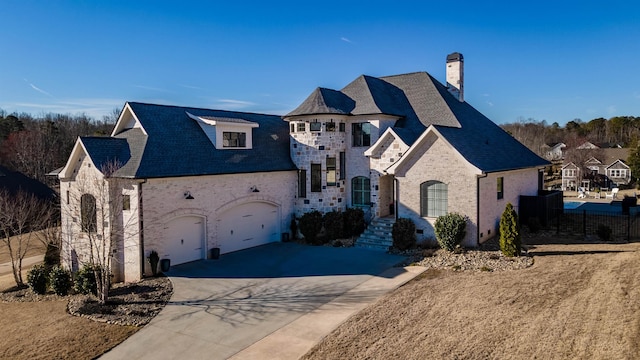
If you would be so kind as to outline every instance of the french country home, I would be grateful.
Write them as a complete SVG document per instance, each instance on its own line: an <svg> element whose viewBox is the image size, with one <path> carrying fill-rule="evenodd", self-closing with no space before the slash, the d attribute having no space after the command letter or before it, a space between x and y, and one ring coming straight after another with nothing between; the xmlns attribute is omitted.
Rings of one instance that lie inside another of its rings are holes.
<svg viewBox="0 0 640 360"><path fill-rule="evenodd" d="M415 221L417 241L433 241L433 225L438 216L453 212L465 215L469 220L463 246L476 246L496 235L500 216L509 201L517 207L520 195L535 195L542 186L542 169L549 163L529 150L464 100L464 59L460 53L452 53L446 59L446 86L425 72L379 77L362 75L340 90L317 88L296 108L284 116L126 102L110 137L82 137L78 139L67 163L60 172L63 254L65 265L75 270L87 261L90 237L114 243L113 255L114 275L118 280L135 281L150 273L146 259L151 251L157 251L161 259L170 259L172 265L208 258L215 247L222 254L290 238L291 220L313 210L326 212L354 207L363 209L368 219L405 217Z"/></svg>

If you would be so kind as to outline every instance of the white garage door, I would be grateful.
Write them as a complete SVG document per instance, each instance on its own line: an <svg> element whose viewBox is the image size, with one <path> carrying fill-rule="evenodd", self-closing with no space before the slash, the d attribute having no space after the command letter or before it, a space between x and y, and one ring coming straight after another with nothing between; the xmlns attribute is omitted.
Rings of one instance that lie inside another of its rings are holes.
<svg viewBox="0 0 640 360"><path fill-rule="evenodd" d="M167 239L165 256L171 260L171 265L175 265L192 261L198 260L203 258L204 228L204 219L196 216L184 216L172 220L168 223L167 230Z"/></svg>
<svg viewBox="0 0 640 360"><path fill-rule="evenodd" d="M222 253L226 253L244 249L280 240L280 233L278 207L271 204L260 202L253 202L240 205L222 214L218 220L218 226L217 239Z"/></svg>

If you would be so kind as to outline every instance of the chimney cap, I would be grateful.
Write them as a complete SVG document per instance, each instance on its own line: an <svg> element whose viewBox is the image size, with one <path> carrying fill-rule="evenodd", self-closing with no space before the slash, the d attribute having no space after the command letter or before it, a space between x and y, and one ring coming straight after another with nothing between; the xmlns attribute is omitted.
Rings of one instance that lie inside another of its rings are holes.
<svg viewBox="0 0 640 360"><path fill-rule="evenodd" d="M463 56L462 54L458 52L455 52L448 55L447 56L447 62L463 61Z"/></svg>

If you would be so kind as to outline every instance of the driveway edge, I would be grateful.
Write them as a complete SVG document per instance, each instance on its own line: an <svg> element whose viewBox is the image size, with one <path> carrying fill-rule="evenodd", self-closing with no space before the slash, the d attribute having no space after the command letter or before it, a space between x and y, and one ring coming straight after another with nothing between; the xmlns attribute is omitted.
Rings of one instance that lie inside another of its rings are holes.
<svg viewBox="0 0 640 360"><path fill-rule="evenodd" d="M349 318L373 303L381 296L401 286L425 271L426 267L414 266L391 268L357 286L326 304L288 324L234 355L231 359L238 360L262 358L268 358L274 360L288 360L299 359L328 334Z"/></svg>

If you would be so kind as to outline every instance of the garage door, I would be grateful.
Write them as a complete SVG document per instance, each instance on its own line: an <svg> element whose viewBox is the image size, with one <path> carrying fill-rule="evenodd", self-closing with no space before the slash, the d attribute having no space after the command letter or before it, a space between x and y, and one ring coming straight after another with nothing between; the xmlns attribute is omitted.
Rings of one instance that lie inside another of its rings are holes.
<svg viewBox="0 0 640 360"><path fill-rule="evenodd" d="M271 204L260 202L253 202L240 205L222 214L218 220L218 226L217 239L222 253L226 253L244 249L280 240L280 235L278 207Z"/></svg>
<svg viewBox="0 0 640 360"><path fill-rule="evenodd" d="M184 216L172 220L168 223L167 230L167 240L165 256L171 260L171 264L174 265L202 259L204 253L203 249L204 237L204 219L196 216Z"/></svg>

